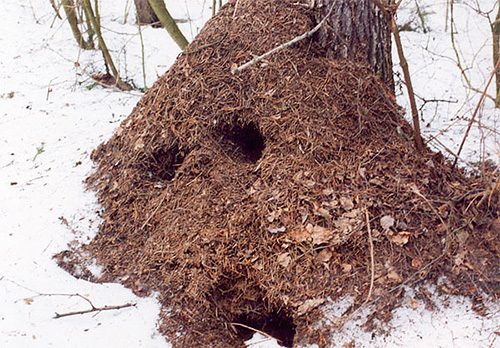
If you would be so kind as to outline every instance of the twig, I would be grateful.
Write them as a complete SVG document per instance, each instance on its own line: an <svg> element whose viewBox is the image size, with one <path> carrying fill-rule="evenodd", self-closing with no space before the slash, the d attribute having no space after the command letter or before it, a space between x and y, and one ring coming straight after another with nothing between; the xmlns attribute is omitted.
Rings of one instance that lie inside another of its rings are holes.
<svg viewBox="0 0 500 348"><path fill-rule="evenodd" d="M78 311L63 313L60 314L56 312L54 318L55 319L57 319L69 316L85 314L95 312L99 312L107 310L116 310L129 307L136 306L136 304L132 303L128 303L121 305L110 306L98 307L93 306L93 304L89 301L88 301L90 304L92 308L87 310Z"/></svg>
<svg viewBox="0 0 500 348"><path fill-rule="evenodd" d="M234 20L235 18L239 3L240 0L237 0L235 6L232 18Z"/></svg>
<svg viewBox="0 0 500 348"><path fill-rule="evenodd" d="M151 214L146 220L142 226L141 225L141 229L142 231L147 224L148 224L151 219L156 213L159 209L163 203L166 197L166 190L163 194L163 196L160 202L153 212Z"/></svg>
<svg viewBox="0 0 500 348"><path fill-rule="evenodd" d="M440 146L447 152L451 155L457 160L459 160L466 165L473 171L476 173L480 174L480 171L471 163L460 157L454 152L445 145L435 137L434 138L428 141L428 143L433 142L435 142Z"/></svg>
<svg viewBox="0 0 500 348"><path fill-rule="evenodd" d="M277 343L282 343L282 341L262 331L251 327L244 324L233 322L231 322L230 325L237 326L253 331L261 334L266 337L271 338L269 339L274 339L279 342Z"/></svg>
<svg viewBox="0 0 500 348"><path fill-rule="evenodd" d="M408 63L405 57L399 31L394 16L402 0L400 0L394 5L384 5L378 0L371 0L382 12L390 22L391 28L395 41L401 68L402 69L411 109L413 123L414 139L416 149L418 154L421 154L423 150L423 141L421 135L418 110L416 104L415 95L411 79Z"/></svg>
<svg viewBox="0 0 500 348"><path fill-rule="evenodd" d="M51 5L55 12L57 17L58 18L62 20L62 18L59 12L59 8L56 6L55 1L56 0L50 0Z"/></svg>
<svg viewBox="0 0 500 348"><path fill-rule="evenodd" d="M38 297L47 297L62 296L71 298L72 297L78 297L88 302L91 307L91 309L80 311L71 312L65 313L55 313L54 319L56 319L69 316L94 312L98 312L106 310L114 310L131 307L137 305L134 303L128 303L121 305L108 306L100 307L95 307L89 299L82 295L77 293L73 294L57 293L42 293L38 291L31 289L12 280L6 279L2 276L0 280L1 281L5 280L15 285L28 291L36 293L36 296L32 296L24 299L25 303L29 299L31 300Z"/></svg>
<svg viewBox="0 0 500 348"><path fill-rule="evenodd" d="M487 91L497 71L500 66L500 57L499 57L491 74L478 103L471 119L468 126L461 144L457 153L457 157L459 156L463 148L465 142L468 136L469 132L476 117L480 108L482 105ZM454 168L457 162L456 158L452 166L452 170Z"/></svg>
<svg viewBox="0 0 500 348"><path fill-rule="evenodd" d="M416 7L418 16L421 22L421 25L424 33L427 33L427 30L425 24L424 14L421 10L417 0L415 0Z"/></svg>
<svg viewBox="0 0 500 348"><path fill-rule="evenodd" d="M181 52L181 55L187 55L196 53L202 50L216 45L220 43L225 40L228 34L227 32L226 32L221 39L218 40L214 42L203 45L193 50L189 51L185 51Z"/></svg>
<svg viewBox="0 0 500 348"><path fill-rule="evenodd" d="M446 225L444 221L436 209L424 195L420 192L418 188L415 184L411 184L410 186L411 190L426 202L432 210L437 216L443 225Z"/></svg>
<svg viewBox="0 0 500 348"><path fill-rule="evenodd" d="M329 10L326 16L311 30L273 49L265 53L260 56L256 57L240 66L237 66L231 69L231 73L235 74L239 73L249 67L261 61L270 55L281 50L290 46L306 38L310 37L320 29L324 24L332 12L334 6L332 5Z"/></svg>
<svg viewBox="0 0 500 348"><path fill-rule="evenodd" d="M371 266L370 285L368 294L364 302L344 320L345 323L355 316L371 299L373 291L375 275L374 247L371 228L370 224L370 220L368 211L365 207L365 212L366 222L370 252L370 268Z"/></svg>
<svg viewBox="0 0 500 348"><path fill-rule="evenodd" d="M469 78L465 72L470 68L463 68L457 45L455 40L454 9L454 0L449 1L450 25L450 36L453 50L455 54L456 58L455 64L456 63L466 84L469 89L477 93L482 93L482 91L472 86L472 84ZM491 99L491 100L495 101L496 99L488 94L485 96Z"/></svg>
<svg viewBox="0 0 500 348"><path fill-rule="evenodd" d="M139 13L137 9L136 10L136 20L139 24L138 26L137 24L140 41L141 49L141 55L142 71L144 87L144 90L147 90L146 72L145 67L145 55L144 42L139 17Z"/></svg>

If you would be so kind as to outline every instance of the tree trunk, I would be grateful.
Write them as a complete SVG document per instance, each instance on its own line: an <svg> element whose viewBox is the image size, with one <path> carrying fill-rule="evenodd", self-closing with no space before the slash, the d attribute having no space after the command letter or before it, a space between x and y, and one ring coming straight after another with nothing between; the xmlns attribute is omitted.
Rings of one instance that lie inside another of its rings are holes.
<svg viewBox="0 0 500 348"><path fill-rule="evenodd" d="M371 0L316 0L318 9L316 16L318 22L326 16L332 5L334 9L326 23L317 33L317 39L326 50L327 57L332 58L354 60L370 66L385 84L393 86L391 50L390 22Z"/></svg>
<svg viewBox="0 0 500 348"><path fill-rule="evenodd" d="M166 30L179 47L183 50L188 44L187 40L183 34L179 29L173 18L172 18L165 5L164 0L148 0L155 13L158 17L160 19L161 23Z"/></svg>
<svg viewBox="0 0 500 348"><path fill-rule="evenodd" d="M493 52L493 65L496 64L500 56L500 4L499 2L497 13L494 21L491 25L492 38L493 46L492 44ZM496 78L496 88L495 107L500 109L500 72L496 70L495 74Z"/></svg>
<svg viewBox="0 0 500 348"><path fill-rule="evenodd" d="M161 23L160 23L159 19L155 13L148 0L134 0L136 8L137 14L137 20L139 25L148 24L153 24L154 27L161 27Z"/></svg>
<svg viewBox="0 0 500 348"><path fill-rule="evenodd" d="M88 44L84 39L78 26L78 17L77 19L75 4L73 0L62 0L62 4L68 20L68 22L72 30L74 36L79 46L83 49L88 49L90 48Z"/></svg>

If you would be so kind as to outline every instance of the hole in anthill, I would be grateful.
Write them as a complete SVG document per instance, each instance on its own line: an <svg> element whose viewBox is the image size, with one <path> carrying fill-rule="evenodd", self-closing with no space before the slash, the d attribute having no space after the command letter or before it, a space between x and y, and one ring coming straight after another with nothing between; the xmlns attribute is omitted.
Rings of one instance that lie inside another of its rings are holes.
<svg viewBox="0 0 500 348"><path fill-rule="evenodd" d="M237 148L232 152L236 155L237 154L242 155L244 159L253 163L257 162L261 158L265 145L265 140L254 121L244 125L238 125L230 129L226 134L226 138L236 145Z"/></svg>
<svg viewBox="0 0 500 348"><path fill-rule="evenodd" d="M245 326L262 331L277 339L280 345L287 347L292 347L296 328L295 324L293 323L293 319L283 311L263 314L252 313L238 317L235 322L243 325L241 325L234 325L234 327L238 332L243 340L245 341L251 338L256 331L242 327Z"/></svg>
<svg viewBox="0 0 500 348"><path fill-rule="evenodd" d="M151 174L154 179L164 181L169 181L173 179L177 170L182 163L185 157L184 153L180 151L178 146L175 145L171 147L166 149L160 149L157 151L152 153L149 159L148 164L148 170Z"/></svg>

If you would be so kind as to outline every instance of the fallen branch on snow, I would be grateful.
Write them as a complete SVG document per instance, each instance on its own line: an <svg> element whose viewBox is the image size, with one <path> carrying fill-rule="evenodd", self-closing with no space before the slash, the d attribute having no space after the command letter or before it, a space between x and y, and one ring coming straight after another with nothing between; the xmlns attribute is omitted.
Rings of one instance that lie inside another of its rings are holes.
<svg viewBox="0 0 500 348"><path fill-rule="evenodd" d="M107 310L114 310L136 306L136 304L132 303L128 303L121 305L108 306L100 307L95 307L93 303L87 298L79 294L73 294L72 296L80 297L89 303L91 307L90 309L86 310L77 311L64 313L55 313L54 319L58 319L60 318L69 316L85 314L95 312L99 312Z"/></svg>
<svg viewBox="0 0 500 348"><path fill-rule="evenodd" d="M95 307L91 304L92 308L87 310L77 311L73 312L63 313L60 314L56 312L54 318L54 319L58 319L64 317L75 315L79 315L84 314L95 312L99 312L107 310L115 310L136 306L136 304L132 303L125 303L127 304L113 306Z"/></svg>

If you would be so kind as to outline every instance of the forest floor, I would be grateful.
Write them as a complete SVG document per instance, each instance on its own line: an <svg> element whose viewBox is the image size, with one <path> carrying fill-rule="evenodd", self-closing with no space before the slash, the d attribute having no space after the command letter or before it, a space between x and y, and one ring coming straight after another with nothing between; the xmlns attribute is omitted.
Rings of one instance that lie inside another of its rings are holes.
<svg viewBox="0 0 500 348"><path fill-rule="evenodd" d="M141 299L119 284L97 284L78 279L58 267L52 256L76 243L86 243L98 232L100 207L94 193L86 190L83 182L94 169L89 157L92 150L109 138L142 96L141 91L123 92L98 86L90 76L104 73L101 55L97 51L85 52L78 49L66 22L56 19L49 1L5 0L0 5L0 138L0 306L0 347L112 347L165 347L169 344L157 332L160 307L154 295ZM480 95L467 86L460 72L452 45L445 1L427 1L418 1L423 20L416 15L415 2L402 9L397 21L413 30L402 34L421 112L423 132L426 139L436 138L428 144L447 154L445 148L456 152ZM429 285L434 310L415 300L413 289L406 289L406 305L395 310L391 321L385 325L383 332L369 332L363 328L365 308L331 339L339 347L350 344L355 347L500 347L500 303L486 298L487 307L480 316L469 299L436 291ZM482 1L483 14L478 14L473 5L455 5L456 41L464 71L475 89L482 90L492 70L491 53L491 35L484 14L494 7L495 1ZM121 75L138 87L144 87L141 63L141 46L130 0L103 2L101 10L106 39L120 68ZM459 163L467 167L479 162L483 155L498 163L499 152L497 118L499 114L488 97L472 129ZM147 87L168 69L180 52L164 31L143 27ZM190 20L179 25L191 40L212 13L205 1L166 2L175 18ZM342 315L352 302L351 297L323 307L332 320ZM256 334L248 344L254 347L275 347L278 343ZM120 309L97 311L55 319L56 315L109 306L128 306ZM404 87L397 78L398 103L406 107ZM395 54L394 60L398 76L398 60ZM100 267L96 265L93 270L97 275Z"/></svg>

